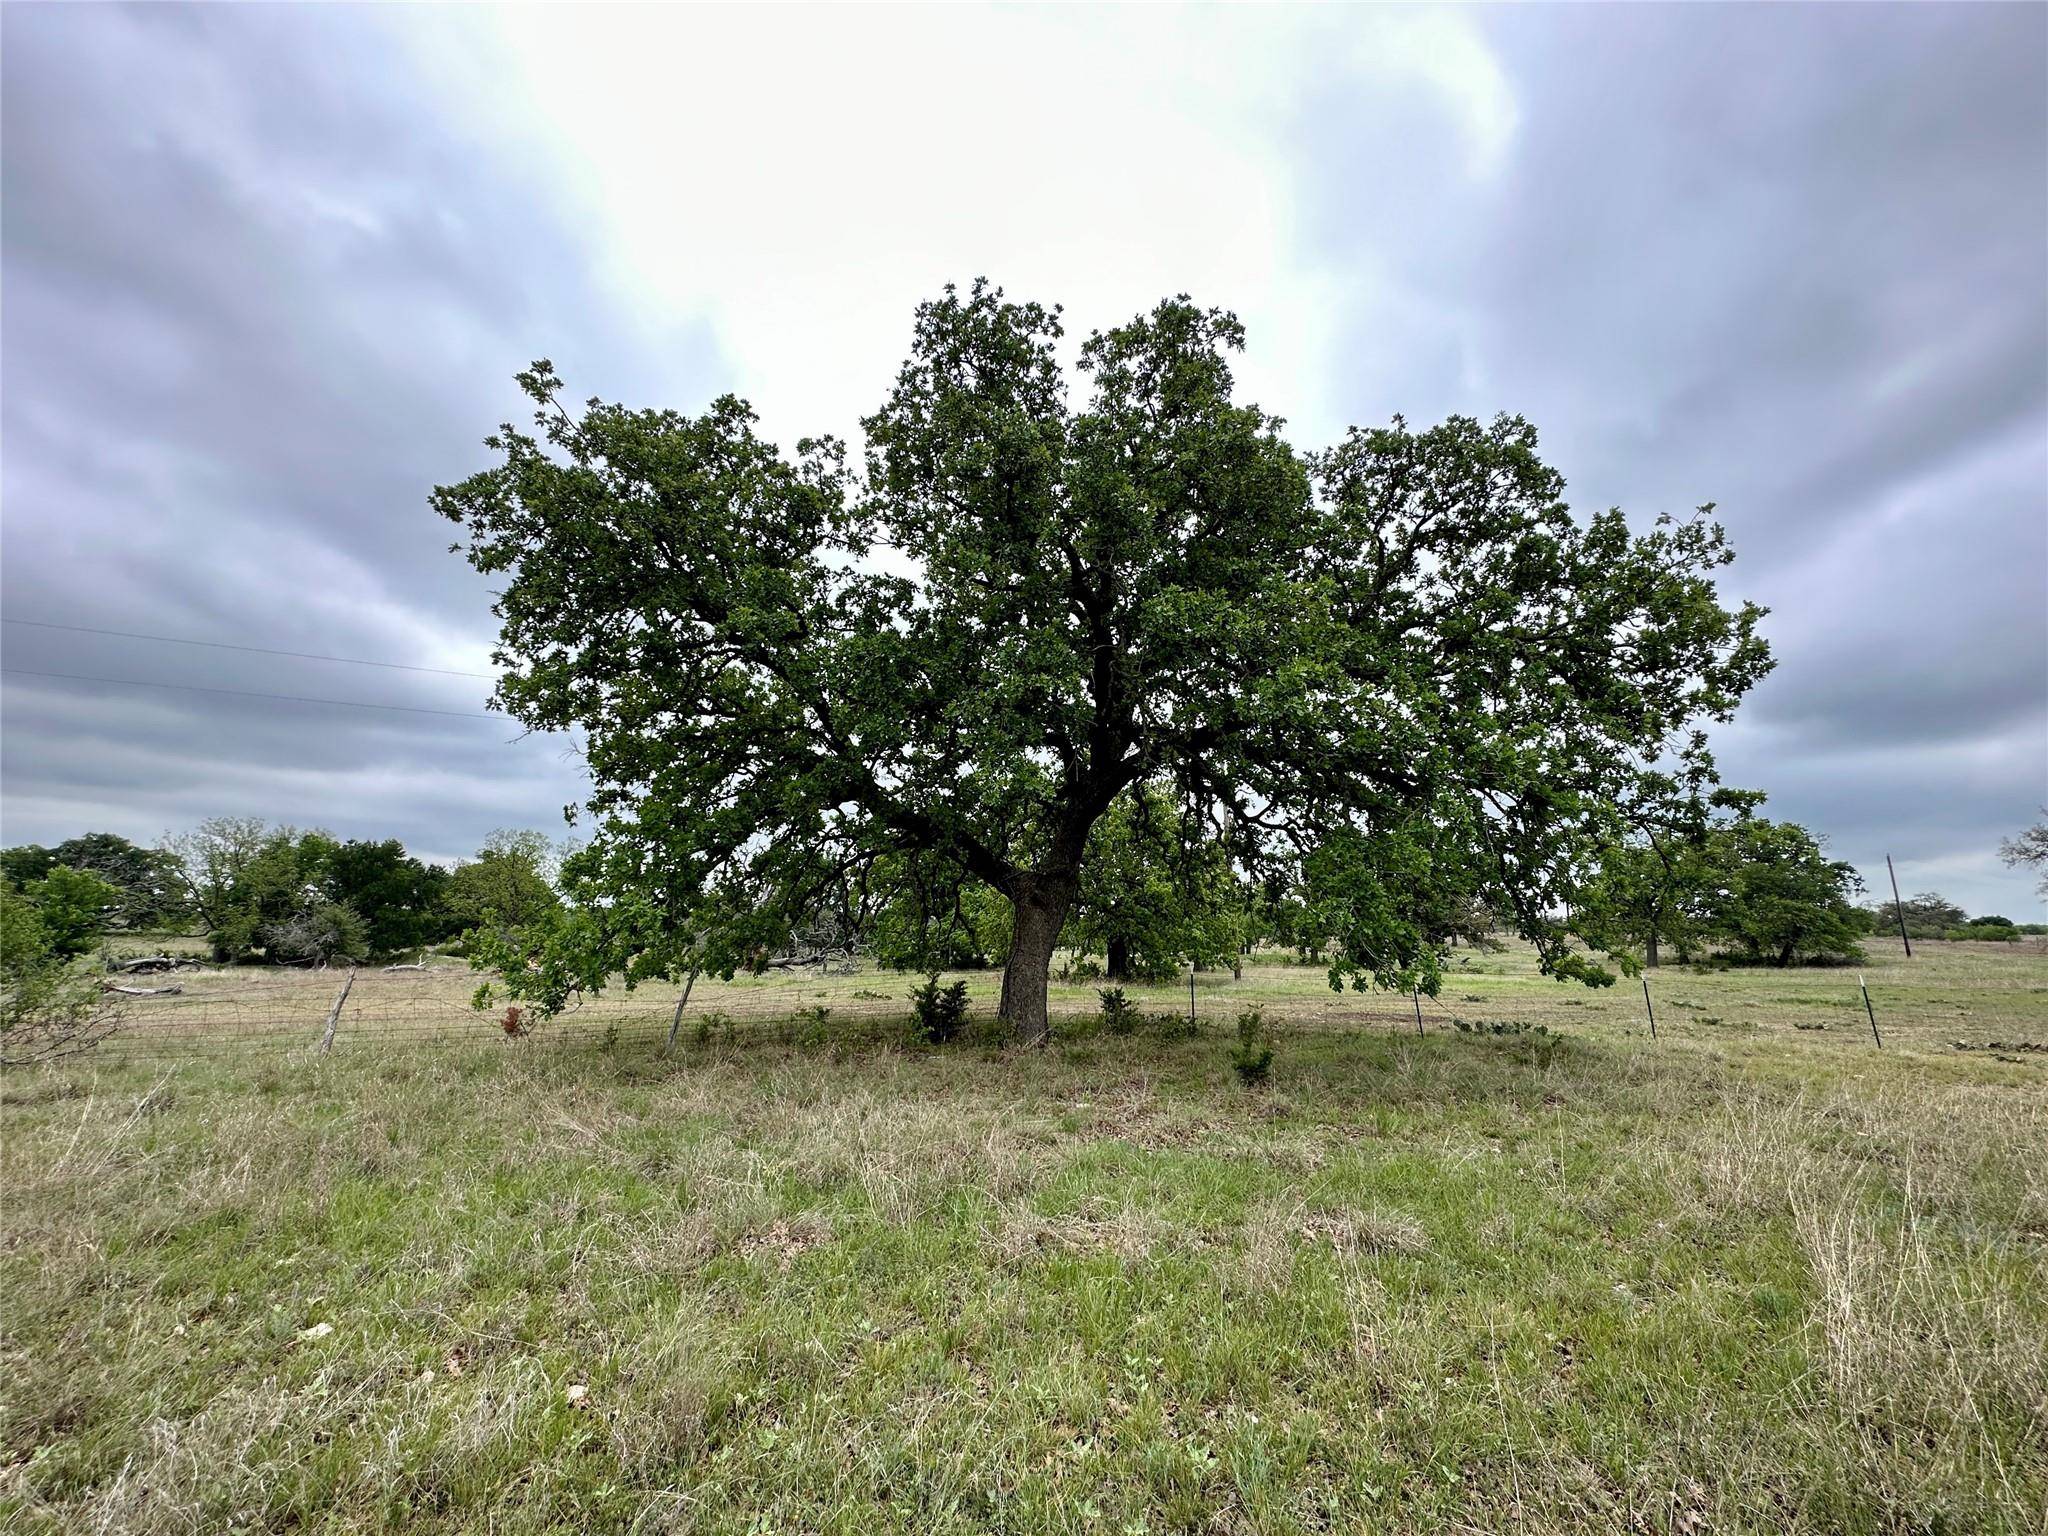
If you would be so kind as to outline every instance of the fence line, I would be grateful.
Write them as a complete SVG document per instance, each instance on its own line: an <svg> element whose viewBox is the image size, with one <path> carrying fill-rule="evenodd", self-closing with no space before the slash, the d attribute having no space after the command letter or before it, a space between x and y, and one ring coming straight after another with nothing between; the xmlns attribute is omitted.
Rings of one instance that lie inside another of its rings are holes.
<svg viewBox="0 0 2048 1536"><path fill-rule="evenodd" d="M177 993L125 1000L122 1028L96 1048L97 1055L172 1058L319 1047L331 1015L335 1050L474 1042L530 1031L538 1040L660 1045L675 1022L682 986L663 983L607 992L548 1020L536 1021L523 1004L500 998L479 1012L470 997L485 975L451 963L420 971L361 969L344 991L342 971L253 972L247 968L202 966L148 979L178 989ZM1153 1027L1196 1022L1204 1032L1228 1031L1242 1008L1261 1005L1278 1032L1378 1030L1408 1034L1496 1033L1541 1026L1563 1034L1594 1021L1609 1029L1641 1028L1644 1016L1592 1011L1587 1000L1566 993L1499 996L1461 994L1455 976L1438 997L1275 990L1304 970L1263 963L1248 967L1241 980L1222 970L1124 989ZM783 971L725 982L701 977L682 1014L678 1040L760 1044L858 1043L907 1038L913 975L872 971L849 976ZM1101 980L1054 979L1047 1009L1058 1030L1099 1014ZM998 972L968 973L973 1034L993 1040ZM1680 1000L1652 1033L1693 1035L1723 1022Z"/></svg>

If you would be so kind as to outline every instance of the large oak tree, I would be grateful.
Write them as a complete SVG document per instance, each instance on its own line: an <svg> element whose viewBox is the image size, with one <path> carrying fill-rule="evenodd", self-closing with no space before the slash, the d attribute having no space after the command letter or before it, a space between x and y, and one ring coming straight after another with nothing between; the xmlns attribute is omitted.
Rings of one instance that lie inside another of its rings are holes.
<svg viewBox="0 0 2048 1536"><path fill-rule="evenodd" d="M587 974L733 968L886 859L933 887L976 882L1002 892L1015 911L1000 1012L1024 1039L1045 1038L1047 970L1097 821L1130 785L1167 785L1190 837L1225 838L1246 879L1285 880L1334 954L1333 981L1434 986L1437 948L1424 914L1478 893L1505 892L1553 970L1580 969L1553 920L1587 837L1671 791L1674 760L1706 772L1698 720L1725 717L1769 663L1753 607L1723 608L1712 575L1731 555L1708 510L1635 534L1616 510L1576 520L1522 419L1354 430L1327 452L1298 452L1277 419L1235 397L1230 359L1243 337L1234 317L1178 298L1080 345L1076 380L1061 366L1059 313L980 283L919 307L909 356L855 456L835 438L800 442L792 459L758 436L748 406L728 396L697 416L592 401L573 412L548 362L520 376L537 424L491 437L498 464L434 494L476 568L501 579L498 704L531 728L583 732L593 781L594 838L568 875L586 896Z"/></svg>

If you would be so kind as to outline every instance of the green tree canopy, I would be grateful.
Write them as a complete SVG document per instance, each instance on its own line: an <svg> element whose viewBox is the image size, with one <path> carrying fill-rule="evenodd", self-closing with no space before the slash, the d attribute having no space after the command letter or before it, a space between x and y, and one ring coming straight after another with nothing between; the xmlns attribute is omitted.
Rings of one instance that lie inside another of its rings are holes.
<svg viewBox="0 0 2048 1536"><path fill-rule="evenodd" d="M1094 827L1084 855L1078 892L1063 939L1080 954L1103 956L1109 979L1157 978L1191 962L1206 965L1232 962L1247 928L1247 904L1221 838L1190 838L1169 795L1151 786L1135 786L1118 797Z"/></svg>
<svg viewBox="0 0 2048 1536"><path fill-rule="evenodd" d="M61 957L72 957L90 950L107 928L121 900L121 890L98 874L60 864L52 866L42 879L29 883L22 892L36 912L52 953Z"/></svg>
<svg viewBox="0 0 2048 1536"><path fill-rule="evenodd" d="M443 902L451 878L448 872L408 855L399 840L389 839L379 842L348 840L328 854L322 881L325 896L361 915L366 950L379 956L411 950L442 937L450 928Z"/></svg>
<svg viewBox="0 0 2048 1536"><path fill-rule="evenodd" d="M62 866L98 875L114 886L119 896L108 914L110 922L126 928L154 927L181 920L186 914L181 870L177 858L167 850L142 847L116 834L91 831L48 848L31 844L0 850L0 872L19 889Z"/></svg>
<svg viewBox="0 0 2048 1536"><path fill-rule="evenodd" d="M473 859L461 862L446 882L444 902L450 924L459 931L489 925L504 928L528 927L555 911L560 899L549 876L555 852L545 835L536 831L493 831Z"/></svg>
<svg viewBox="0 0 2048 1536"><path fill-rule="evenodd" d="M24 844L0 849L0 878L17 891L31 882L40 879L57 863L53 850L38 844Z"/></svg>
<svg viewBox="0 0 2048 1536"><path fill-rule="evenodd" d="M606 902L640 911L636 953L731 968L843 883L888 857L918 857L996 890L1013 908L1001 1013L1025 1039L1045 1039L1047 964L1080 887L1094 827L1131 785L1162 784L1190 832L1222 836L1248 879L1282 874L1333 947L1332 982L1435 985L1438 944L1424 914L1500 890L1553 971L1584 971L1553 919L1590 823L1669 784L1655 766L1675 755L1705 772L1701 717L1725 718L1768 664L1754 608L1724 609L1713 580L1731 553L1706 512L1635 534L1617 510L1575 520L1522 419L1354 430L1328 452L1297 452L1274 417L1235 397L1236 318L1178 298L1081 344L1076 391L1058 359L1059 313L980 283L919 307L910 352L854 463L837 439L805 440L788 459L757 434L747 405L725 396L699 416L594 402L571 412L551 364L521 375L538 425L491 436L498 464L434 494L436 510L463 527L467 559L501 584L498 704L533 729L581 729L594 782L592 859Z"/></svg>
<svg viewBox="0 0 2048 1536"><path fill-rule="evenodd" d="M1712 843L1712 889L1706 901L1706 927L1717 937L1732 943L1747 956L1785 966L1797 959L1851 959L1859 957L1853 896L1862 889L1861 879L1849 863L1829 860L1818 840L1801 825L1746 817L1715 833Z"/></svg>
<svg viewBox="0 0 2048 1536"><path fill-rule="evenodd" d="M1689 961L1699 947L1717 937L1717 896L1739 855L1728 840L1733 820L1748 819L1766 798L1759 792L1692 784L1687 793L1663 797L1654 805L1651 819L1634 824L1596 848L1590 872L1575 893L1572 926L1588 943L1613 955L1656 967L1666 944L1676 950L1681 961Z"/></svg>

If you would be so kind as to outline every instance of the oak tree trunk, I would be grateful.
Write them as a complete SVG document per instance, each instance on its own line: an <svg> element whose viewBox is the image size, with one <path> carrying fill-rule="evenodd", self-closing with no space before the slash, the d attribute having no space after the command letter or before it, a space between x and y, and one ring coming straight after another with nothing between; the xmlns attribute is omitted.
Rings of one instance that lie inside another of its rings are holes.
<svg viewBox="0 0 2048 1536"><path fill-rule="evenodd" d="M1050 963L1073 893L1059 886L1022 889L1013 896L1014 922L1012 945L1004 971L999 1016L1021 1043L1043 1046L1050 1040L1047 1003Z"/></svg>
<svg viewBox="0 0 2048 1536"><path fill-rule="evenodd" d="M1107 979L1116 982L1124 982L1130 979L1129 941L1125 938L1115 937L1107 942L1106 967Z"/></svg>
<svg viewBox="0 0 2048 1536"><path fill-rule="evenodd" d="M1646 965L1651 968L1658 968L1660 964L1659 951L1659 942L1657 934L1653 931L1647 936L1646 949Z"/></svg>

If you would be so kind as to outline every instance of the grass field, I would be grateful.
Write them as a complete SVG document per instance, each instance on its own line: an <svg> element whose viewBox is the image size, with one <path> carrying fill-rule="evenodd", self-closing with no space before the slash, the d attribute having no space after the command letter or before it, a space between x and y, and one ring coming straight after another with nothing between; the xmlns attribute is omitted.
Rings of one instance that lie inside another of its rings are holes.
<svg viewBox="0 0 2048 1536"><path fill-rule="evenodd" d="M1630 983L1595 994L1538 979L1523 950L1468 956L1416 1034L1407 998L1332 999L1318 971L1272 963L1197 981L1198 1035L1091 1033L1088 986L1056 988L1061 1039L1047 1052L901 1045L902 977L700 985L690 1011L735 1020L658 1058L672 993L643 993L513 1042L460 1012L464 972L365 974L329 1059L309 1049L338 979L203 972L96 1058L1 1078L0 1523L19 1531L1854 1531L2038 1531L2048 1525L2048 1053L2048 955L2039 947L1926 945L1913 962L1875 945L1868 973L1886 1048L1875 1048L1851 971L1658 972L1658 1040ZM1247 1089L1228 1068L1228 1022L1248 999L1265 1005L1280 1051L1269 1086ZM201 1051L203 1019L289 1024ZM410 1042L389 1019L445 1023L457 1044ZM1185 986L1147 997L1153 1014L1186 1011ZM235 1001L254 985L300 987L302 997Z"/></svg>

